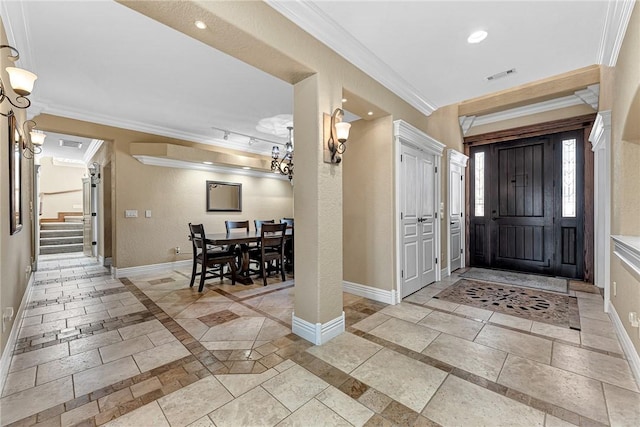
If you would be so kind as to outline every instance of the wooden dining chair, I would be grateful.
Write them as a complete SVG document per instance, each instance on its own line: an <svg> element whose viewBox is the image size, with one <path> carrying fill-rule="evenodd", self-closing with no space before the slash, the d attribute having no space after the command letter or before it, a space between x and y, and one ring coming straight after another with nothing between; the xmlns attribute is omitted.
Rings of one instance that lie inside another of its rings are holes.
<svg viewBox="0 0 640 427"><path fill-rule="evenodd" d="M282 281L286 281L286 276L284 266L284 243L287 224L263 223L260 232L261 237L258 249L249 252L250 257L259 263L263 281L263 286L267 286L267 281L268 270L265 265L275 261L281 273Z"/></svg>
<svg viewBox="0 0 640 427"><path fill-rule="evenodd" d="M272 219L270 220L254 220L254 224L255 228L256 231L260 231L262 224L272 224L276 222Z"/></svg>
<svg viewBox="0 0 640 427"><path fill-rule="evenodd" d="M205 280L217 277L219 272L220 281L222 282L223 276L224 265L229 264L231 271L231 275L232 285L235 285L236 269L235 258L235 254L228 250L221 249L217 247L211 248L206 245L204 226L201 224L193 224L189 223L190 234L193 250L193 263L190 287L193 287L196 276L200 276L200 281L198 291L202 293ZM197 265L200 264L201 268L199 273L197 273Z"/></svg>
<svg viewBox="0 0 640 427"><path fill-rule="evenodd" d="M280 223L287 224L287 228L291 228L291 236L285 239L285 247L284 251L285 257L285 264L287 268L287 271L294 272L294 234L293 236L294 218L281 218Z"/></svg>
<svg viewBox="0 0 640 427"><path fill-rule="evenodd" d="M249 229L249 222L248 220L242 221L235 221L225 220L225 225L227 233L232 230L235 229L245 229L248 233Z"/></svg>

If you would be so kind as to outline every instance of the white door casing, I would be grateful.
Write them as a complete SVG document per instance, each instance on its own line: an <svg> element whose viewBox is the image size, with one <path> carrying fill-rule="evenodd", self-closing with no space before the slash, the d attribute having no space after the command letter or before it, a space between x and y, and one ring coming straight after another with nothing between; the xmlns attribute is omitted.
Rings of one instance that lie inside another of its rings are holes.
<svg viewBox="0 0 640 427"><path fill-rule="evenodd" d="M449 171L448 192L449 199L448 208L448 261L447 266L449 274L454 271L465 266L465 258L464 254L466 229L465 228L465 190L466 186L465 181L465 173L468 157L461 153L452 149L447 150Z"/></svg>
<svg viewBox="0 0 640 427"><path fill-rule="evenodd" d="M440 222L438 216L438 211L440 204L440 179L438 171L444 145L404 121L394 121L394 141L396 157L396 171L395 175L396 189L396 251L397 293L399 297L405 297L432 282L440 279Z"/></svg>
<svg viewBox="0 0 640 427"><path fill-rule="evenodd" d="M83 178L83 250L84 256L92 256L92 227L91 204L91 185L90 178Z"/></svg>

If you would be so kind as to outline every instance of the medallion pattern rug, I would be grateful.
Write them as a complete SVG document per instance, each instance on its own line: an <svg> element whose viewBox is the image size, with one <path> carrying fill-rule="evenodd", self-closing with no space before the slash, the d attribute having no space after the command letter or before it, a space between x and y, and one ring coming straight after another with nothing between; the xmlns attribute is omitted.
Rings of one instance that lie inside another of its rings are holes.
<svg viewBox="0 0 640 427"><path fill-rule="evenodd" d="M499 270L495 270L473 267L459 276L470 279L476 279L484 281L508 284L512 285L545 290L549 291L567 293L568 287L568 281L564 279L553 277Z"/></svg>
<svg viewBox="0 0 640 427"><path fill-rule="evenodd" d="M580 321L577 301L575 297L537 290L507 285L490 283L473 280L461 279L452 286L436 295L434 298L490 310L527 319L573 329L580 330Z"/></svg>

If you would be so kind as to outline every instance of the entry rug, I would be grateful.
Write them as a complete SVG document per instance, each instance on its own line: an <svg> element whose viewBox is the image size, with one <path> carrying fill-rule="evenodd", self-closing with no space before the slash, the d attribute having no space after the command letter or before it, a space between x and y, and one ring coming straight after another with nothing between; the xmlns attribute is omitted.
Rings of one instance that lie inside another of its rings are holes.
<svg viewBox="0 0 640 427"><path fill-rule="evenodd" d="M434 298L485 309L536 321L577 330L581 330L577 298L543 291L512 286L482 282L473 280L461 279L450 287L437 294Z"/></svg>
<svg viewBox="0 0 640 427"><path fill-rule="evenodd" d="M473 267L459 276L466 278L512 285L565 293L568 293L568 284L566 279L530 274L496 270Z"/></svg>

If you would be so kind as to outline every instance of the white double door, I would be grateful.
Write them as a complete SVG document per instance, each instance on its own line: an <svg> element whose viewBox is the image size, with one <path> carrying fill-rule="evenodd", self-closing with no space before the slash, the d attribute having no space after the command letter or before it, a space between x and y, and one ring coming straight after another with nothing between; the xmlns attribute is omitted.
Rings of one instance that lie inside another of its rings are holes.
<svg viewBox="0 0 640 427"><path fill-rule="evenodd" d="M401 182L401 200L402 274L401 298L408 296L425 286L437 280L437 247L436 242L437 212L436 175L437 171L436 156L403 144L401 150L400 174Z"/></svg>

